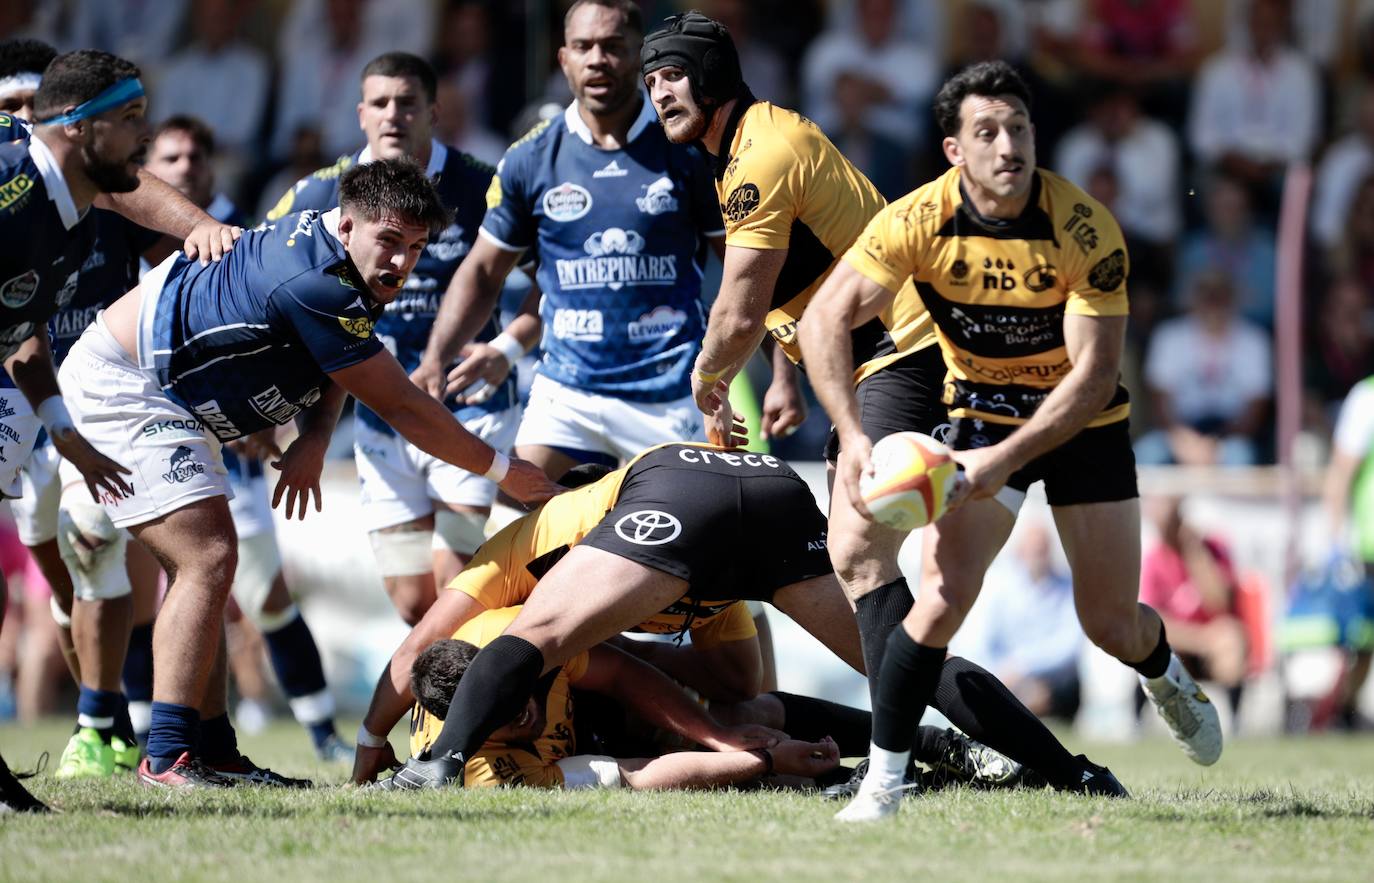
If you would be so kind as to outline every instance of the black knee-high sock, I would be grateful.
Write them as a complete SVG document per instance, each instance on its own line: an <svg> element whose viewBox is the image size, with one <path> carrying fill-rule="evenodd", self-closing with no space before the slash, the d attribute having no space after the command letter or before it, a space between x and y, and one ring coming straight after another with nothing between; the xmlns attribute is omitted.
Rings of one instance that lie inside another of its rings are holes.
<svg viewBox="0 0 1374 883"><path fill-rule="evenodd" d="M1083 766L1032 712L1027 708L991 673L966 659L951 656L944 663L934 695L932 705L969 736L987 745L1043 775L1050 783L1058 787L1069 787L1080 784Z"/></svg>
<svg viewBox="0 0 1374 883"><path fill-rule="evenodd" d="M902 627L891 630L882 663L879 680L875 693L872 742L886 751L902 752L911 750L919 721L932 697L940 678L946 648L924 646L913 641Z"/></svg>
<svg viewBox="0 0 1374 883"><path fill-rule="evenodd" d="M870 690L870 698L876 708L876 686L889 636L894 628L903 620L913 605L913 599L905 577L884 585L857 599L855 613Z"/></svg>
<svg viewBox="0 0 1374 883"><path fill-rule="evenodd" d="M814 742L826 736L833 738L838 745L842 757L855 757L867 754L871 738L872 716L869 712L821 699L782 692L772 692L784 707L784 720L782 729L795 739Z"/></svg>
<svg viewBox="0 0 1374 883"><path fill-rule="evenodd" d="M432 757L457 756L465 760L472 757L493 731L512 720L539 686L544 665L543 653L531 643L517 636L501 635L478 653L459 682L442 729L431 750Z"/></svg>

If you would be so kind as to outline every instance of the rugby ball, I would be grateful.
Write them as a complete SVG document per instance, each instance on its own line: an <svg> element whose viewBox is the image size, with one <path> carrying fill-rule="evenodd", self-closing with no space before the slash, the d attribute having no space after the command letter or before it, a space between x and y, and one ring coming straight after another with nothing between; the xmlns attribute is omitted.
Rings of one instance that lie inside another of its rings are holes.
<svg viewBox="0 0 1374 883"><path fill-rule="evenodd" d="M872 474L861 475L860 490L863 501L878 522L898 530L913 530L931 523L943 515L959 481L959 470L947 447L929 436L918 432L906 431L888 435L877 442L872 449Z"/></svg>

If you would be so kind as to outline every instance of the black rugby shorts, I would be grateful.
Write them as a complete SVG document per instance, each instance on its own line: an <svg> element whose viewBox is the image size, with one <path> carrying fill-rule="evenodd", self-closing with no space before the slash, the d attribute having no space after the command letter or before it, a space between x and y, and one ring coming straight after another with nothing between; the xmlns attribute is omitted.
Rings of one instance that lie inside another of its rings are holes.
<svg viewBox="0 0 1374 883"><path fill-rule="evenodd" d="M949 420L946 406L942 403L943 383L946 371L939 345L930 345L884 367L863 380L855 389L859 405L862 428L872 442L900 431L916 431L941 439ZM840 448L838 435L833 426L823 450L823 457L830 463L836 462Z"/></svg>

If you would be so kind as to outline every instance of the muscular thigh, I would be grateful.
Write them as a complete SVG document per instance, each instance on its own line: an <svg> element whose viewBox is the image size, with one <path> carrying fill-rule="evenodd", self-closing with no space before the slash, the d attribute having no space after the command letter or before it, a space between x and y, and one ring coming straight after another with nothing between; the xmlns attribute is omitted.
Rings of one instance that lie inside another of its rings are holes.
<svg viewBox="0 0 1374 883"><path fill-rule="evenodd" d="M1082 617L1086 611L1104 609L1133 611L1139 594L1141 543L1139 499L1116 501L1052 507L1052 512L1073 577L1076 604Z"/></svg>
<svg viewBox="0 0 1374 883"><path fill-rule="evenodd" d="M174 579L178 571L189 569L202 569L236 563L237 536L227 499L221 495L190 503L162 517L130 528L134 536L146 546Z"/></svg>

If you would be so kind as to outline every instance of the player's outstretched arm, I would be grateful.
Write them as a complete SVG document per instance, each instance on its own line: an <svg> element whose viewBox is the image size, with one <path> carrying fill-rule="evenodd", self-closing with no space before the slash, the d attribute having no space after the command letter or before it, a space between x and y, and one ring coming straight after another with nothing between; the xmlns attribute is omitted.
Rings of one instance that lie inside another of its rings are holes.
<svg viewBox="0 0 1374 883"><path fill-rule="evenodd" d="M1031 460L1061 445L1083 429L1110 401L1117 388L1127 320L1127 316L1095 316L1070 313L1064 317L1065 346L1072 368L1049 394L1028 421L1000 443L985 448L955 452L954 457L965 469L966 480L950 502L951 508L970 498L982 498L994 496L1012 473Z"/></svg>
<svg viewBox="0 0 1374 883"><path fill-rule="evenodd" d="M114 210L141 226L160 231L184 240L183 248L189 260L199 259L202 264L220 260L232 248L242 232L241 228L220 223L192 203L176 189L144 170L139 170L139 186L131 192L122 194L103 194L95 200L97 206Z"/></svg>
<svg viewBox="0 0 1374 883"><path fill-rule="evenodd" d="M854 387L851 331L874 318L893 301L893 293L841 260L808 305L804 319L798 326L798 339L812 387L835 428L840 440L841 453L836 480L845 482L848 498L866 519L870 515L862 507L858 477L870 468L871 442L863 431Z"/></svg>
<svg viewBox="0 0 1374 883"><path fill-rule="evenodd" d="M590 651L587 672L574 685L610 696L649 724L669 731L716 751L736 751L770 746L785 738L787 734L757 725L722 726L701 705L689 697L677 684L656 668L608 644L599 644Z"/></svg>
<svg viewBox="0 0 1374 883"><path fill-rule="evenodd" d="M835 742L828 737L820 742L784 741L765 749L710 753L698 752L675 752L656 758L619 760L622 777L631 788L637 790L672 789L699 789L724 786L748 781L771 774L812 778L834 769L840 762L839 749Z"/></svg>
<svg viewBox="0 0 1374 883"><path fill-rule="evenodd" d="M321 511L322 505L320 482L325 456L347 394L341 387L334 383L325 390L319 402L302 412L297 418L298 435L281 455L269 463L281 473L273 492L272 505L275 509L284 497L286 518L290 520L293 510L298 510L298 518L303 520L312 494L315 502L315 511Z"/></svg>
<svg viewBox="0 0 1374 883"><path fill-rule="evenodd" d="M387 735L410 708L414 700L411 690L411 673L416 657L433 643L451 637L459 627L485 609L473 598L460 590L440 591L438 598L397 649L376 685L358 735L352 781L357 784L369 783L391 766L395 758L388 744L369 746L369 742L385 741Z"/></svg>
<svg viewBox="0 0 1374 883"><path fill-rule="evenodd" d="M505 250L479 235L471 251L465 257L450 281L435 318L427 347L419 366L412 375L414 382L422 389L438 399L444 395L447 367L457 358L462 347L475 337L496 307L503 282L518 260L520 253Z"/></svg>
<svg viewBox="0 0 1374 883"><path fill-rule="evenodd" d="M717 298L712 307L701 352L697 359L692 381L693 395L702 412L709 415L716 412L720 403L714 399L717 381L729 382L757 348L765 332L764 324L780 272L788 254L788 249L765 250L733 246L726 246L722 280Z"/></svg>
<svg viewBox="0 0 1374 883"><path fill-rule="evenodd" d="M62 400L50 349L47 330L45 326L22 343L16 352L4 363L4 368L41 420L58 452L81 472L93 500L99 500L102 492L119 498L132 493L132 488L122 476L131 473L129 469L100 453L77 432Z"/></svg>
<svg viewBox="0 0 1374 883"><path fill-rule="evenodd" d="M332 380L376 413L406 439L433 456L494 481L513 498L528 504L543 502L561 492L562 488L550 481L540 468L522 460L508 458L467 431L440 402L411 383L397 361L389 352L383 350L361 362L331 373Z"/></svg>

